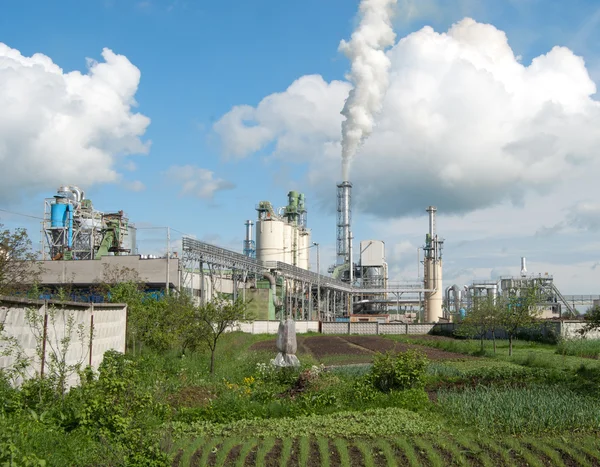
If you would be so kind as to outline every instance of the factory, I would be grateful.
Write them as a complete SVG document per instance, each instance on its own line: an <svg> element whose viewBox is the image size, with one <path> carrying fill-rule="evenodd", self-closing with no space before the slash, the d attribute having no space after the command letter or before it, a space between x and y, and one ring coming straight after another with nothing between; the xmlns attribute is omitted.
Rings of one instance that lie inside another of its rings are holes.
<svg viewBox="0 0 600 467"><path fill-rule="evenodd" d="M541 290L541 307L546 318L559 317L564 310L573 311L570 301L561 295L550 276L527 277L524 257L520 277L443 287L442 253L444 242L438 235L436 227L436 206L427 206L428 224L423 247L423 281L414 283L390 284L384 242L377 239L362 239L357 242L358 252L353 252L352 217L352 183L345 181L337 185L336 263L327 267L328 274L320 274L319 243L313 241L307 219L307 201L304 193L289 191L284 206L276 207L266 199L255 204L256 218L246 220L242 252L235 252L184 235L180 252L169 252L163 256L138 254L136 229L123 211L103 212L96 209L80 187L72 185L60 186L54 196L44 201L42 285L52 292L68 284L75 300L102 300L93 293L94 286L122 271L143 282L147 290L159 293L188 293L200 304L211 300L217 294L235 299L242 296L256 318L273 320L290 316L298 320L440 322L458 321L464 316L477 296L515 293L518 289L536 284ZM311 253L316 253L317 271L311 271Z"/></svg>

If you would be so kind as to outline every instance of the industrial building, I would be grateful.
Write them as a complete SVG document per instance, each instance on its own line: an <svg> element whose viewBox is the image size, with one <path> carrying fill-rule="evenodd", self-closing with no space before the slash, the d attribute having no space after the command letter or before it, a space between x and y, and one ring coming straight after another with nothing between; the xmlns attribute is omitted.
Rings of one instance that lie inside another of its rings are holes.
<svg viewBox="0 0 600 467"><path fill-rule="evenodd" d="M524 258L521 277L471 283L467 286L450 285L444 291L442 255L444 241L438 235L436 227L436 206L427 206L428 225L423 252L424 279L419 283L390 284L384 242L377 239L358 239L358 253L353 253L352 216L352 183L345 181L337 185L336 263L328 268L328 276L311 270L311 252L316 253L319 265L319 243L313 242L307 220L307 203L304 193L289 191L284 206L276 207L269 201L262 200L255 206L256 220L246 220L242 254L184 236L180 254L170 253L161 257L137 254L135 227L122 211L105 213L95 209L83 190L73 185L62 185L53 197L44 201L42 284L52 291L69 284L76 299L101 300L93 294L94 287L119 271L128 273L142 281L148 290L158 292L173 291L190 293L198 303L205 303L218 294L232 298L243 297L253 315L260 319L276 319L287 316L300 320L400 320L408 322L440 322L458 320L467 312L476 296L506 294L535 283L540 286L541 308L547 316L555 317L574 307L561 295L550 276L527 277Z"/></svg>

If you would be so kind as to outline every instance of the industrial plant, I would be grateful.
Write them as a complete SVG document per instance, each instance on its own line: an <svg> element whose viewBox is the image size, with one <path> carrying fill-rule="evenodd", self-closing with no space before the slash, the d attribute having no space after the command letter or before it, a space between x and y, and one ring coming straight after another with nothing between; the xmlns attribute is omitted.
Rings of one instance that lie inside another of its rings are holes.
<svg viewBox="0 0 600 467"><path fill-rule="evenodd" d="M431 323L457 321L464 317L477 297L508 295L535 284L541 292L539 306L546 318L560 317L564 311L574 312L574 301L562 295L549 275L528 276L524 257L520 275L459 286L455 284L444 287L442 254L444 242L436 230L436 206L426 206L428 224L423 247L423 278L421 282L399 284L390 282L384 241L376 239L358 239L358 252L353 251L352 216L352 183L345 181L337 185L336 263L325 267L329 274L321 274L318 242L313 241L307 219L307 200L303 192L289 191L286 204L276 208L268 199L255 204L256 218L246 220L242 252L233 251L186 236L182 238L181 252L169 252L161 257L137 253L136 229L123 211L103 212L96 209L80 187L72 185L60 186L54 196L44 201L42 284L54 291L67 283L82 297L92 301L102 299L93 295L93 288L111 269L133 271L149 290L161 293L190 293L198 303L206 303L217 294L247 300L249 308L258 319L273 320L288 316L298 320L388 322L394 321ZM316 254L317 271L311 271L311 254Z"/></svg>

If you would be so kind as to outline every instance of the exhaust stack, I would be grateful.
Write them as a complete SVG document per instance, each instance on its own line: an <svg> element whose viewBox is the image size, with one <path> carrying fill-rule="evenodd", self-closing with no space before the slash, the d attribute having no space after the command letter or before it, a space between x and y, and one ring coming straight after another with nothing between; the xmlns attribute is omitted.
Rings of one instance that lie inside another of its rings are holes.
<svg viewBox="0 0 600 467"><path fill-rule="evenodd" d="M352 183L345 181L337 185L337 238L336 247L337 265L350 264L350 252L351 248L350 244L351 238L350 232L351 228L351 195Z"/></svg>
<svg viewBox="0 0 600 467"><path fill-rule="evenodd" d="M527 274L526 263L526 259L525 257L521 257L521 269L520 273L522 277L525 277Z"/></svg>

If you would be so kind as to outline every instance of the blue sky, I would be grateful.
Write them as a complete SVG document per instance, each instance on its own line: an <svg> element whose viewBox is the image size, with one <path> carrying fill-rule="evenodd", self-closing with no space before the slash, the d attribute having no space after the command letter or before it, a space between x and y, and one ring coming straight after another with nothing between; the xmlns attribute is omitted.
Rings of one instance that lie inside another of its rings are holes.
<svg viewBox="0 0 600 467"><path fill-rule="evenodd" d="M103 63L103 47L125 57L141 74L135 91L136 111L151 120L138 135L141 142L152 142L146 154L122 155L125 146L102 142L116 177L98 176L97 158L73 172L89 171L86 185L65 168L70 158L58 162L50 153L43 163L55 176L38 175L34 183L24 176L22 191L13 186L0 194L0 208L41 217L43 198L54 194L58 180L81 185L99 210L124 209L139 227L169 226L226 247L241 249L245 219L255 217L254 205L264 198L283 205L288 189L306 191L313 239L323 245L323 257L333 260L335 216L331 209L337 177L334 158L321 147L323 136L313 132L296 135L302 149L278 150L283 141L280 134L238 158L223 154L224 142L236 139L232 125L219 134L213 126L239 105L255 107L273 93L284 93L295 80L308 75L320 75L326 83L343 79L350 62L337 50L340 40L349 38L357 24L358 1L340 0L195 2L178 0L70 0L58 1L6 0L0 15L0 42L27 58L37 53L46 55L66 73L77 70L88 74L87 57ZM600 249L592 240L600 226L597 206L592 204L592 182L577 184L577 173L562 191L553 188L555 179L549 176L538 187L536 178L523 182L536 188L517 193L512 185L498 183L498 193L483 204L464 201L487 197L487 185L474 185L470 191L440 212L439 231L446 238L447 278L459 281L517 272L520 256L528 256L533 272L553 272L565 293L599 293ZM397 41L429 24L439 34L467 16L505 32L510 46L523 65L561 44L584 58L586 71L595 83L600 82L600 3L591 0L405 1L400 0L394 23ZM416 276L416 250L427 227L424 209L428 204L444 204L447 195L430 187L422 191L389 191L384 183L378 192L378 172L368 179L366 169L356 186L355 238L384 238L395 278L411 280ZM0 221L9 226L27 225L36 241L39 224L33 219L0 212ZM140 232L141 249L159 251L163 243L161 230ZM213 172L208 178L185 191L185 174L197 169ZM272 117L247 122L248 127L270 128L266 122L277 118L276 108ZM0 158L9 167L19 168L19 155L9 164L11 153L3 154L0 143ZM401 204L402 197L415 208L381 209L382 204ZM580 86L579 78L569 76L555 86ZM586 243L584 262L577 247ZM410 172L412 165L402 164L397 170ZM507 230L507 216L517 227ZM464 160L458 170L466 170L470 163ZM211 183L215 191L201 189ZM595 175L596 164L586 171ZM577 190L581 196L567 200ZM342 109L331 108L332 117ZM0 142L3 135L0 117Z"/></svg>

